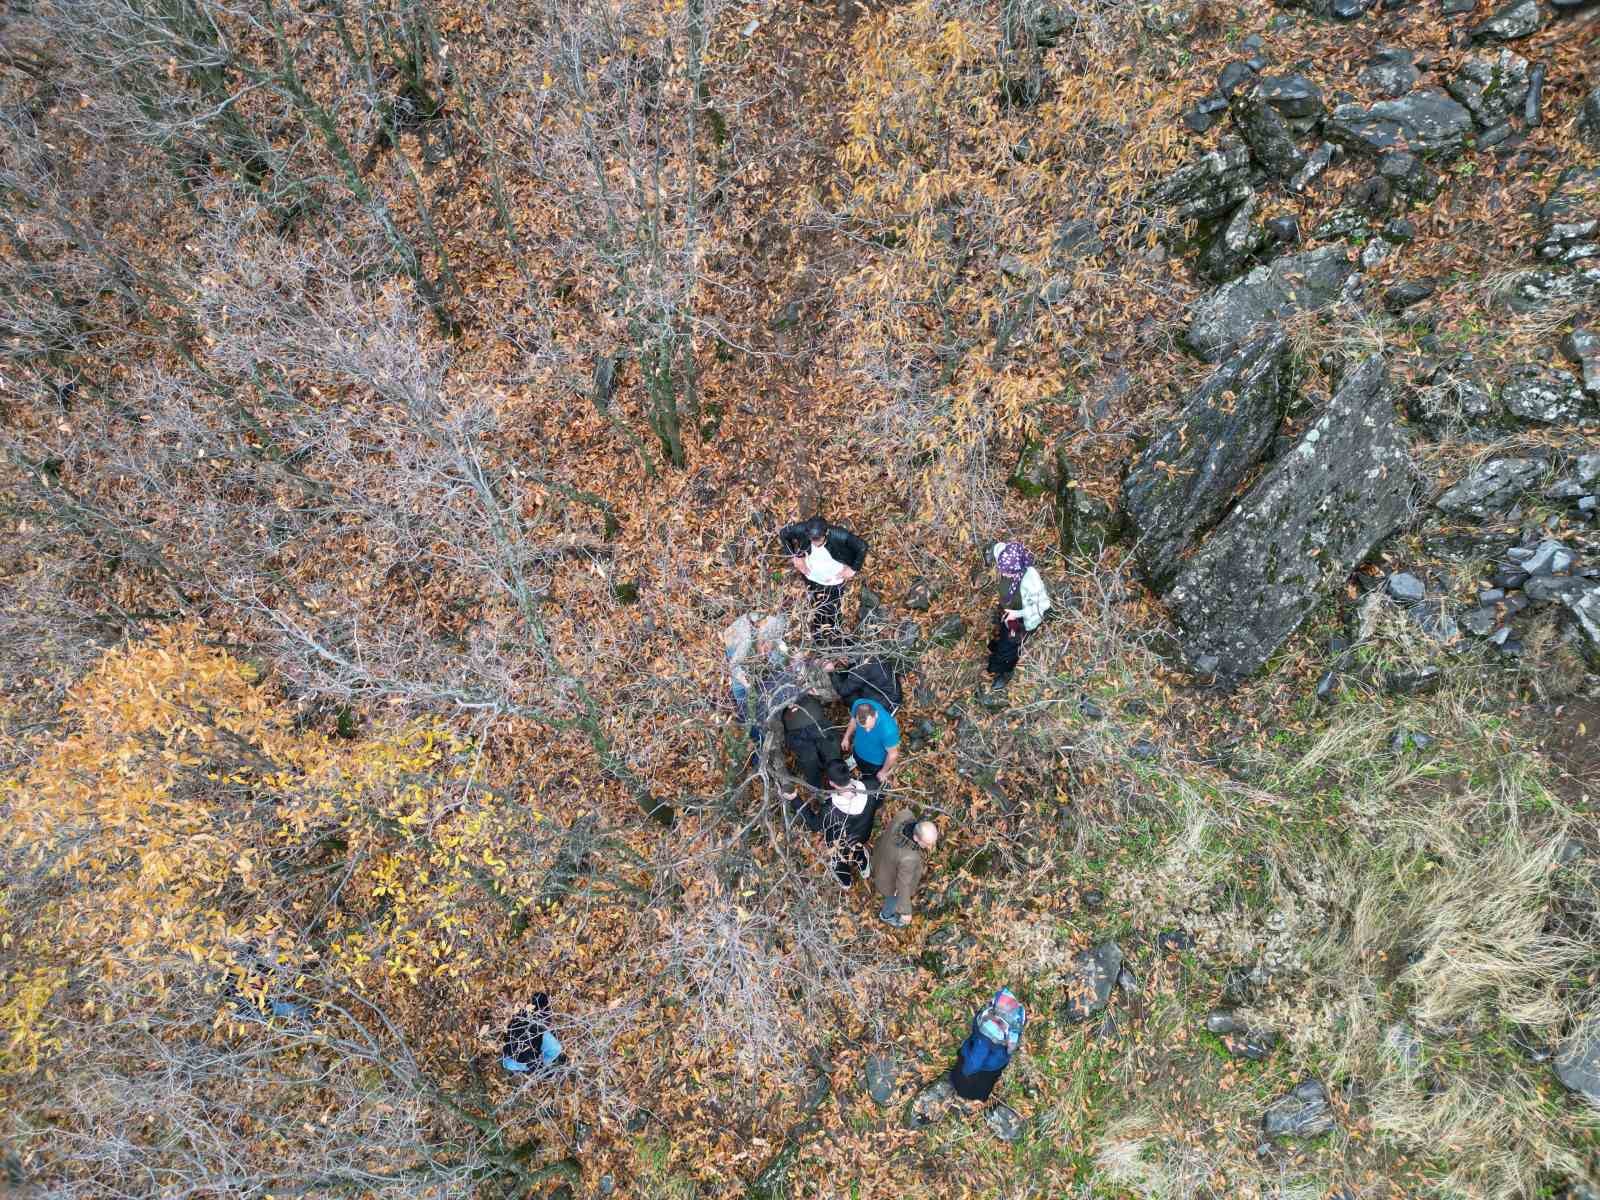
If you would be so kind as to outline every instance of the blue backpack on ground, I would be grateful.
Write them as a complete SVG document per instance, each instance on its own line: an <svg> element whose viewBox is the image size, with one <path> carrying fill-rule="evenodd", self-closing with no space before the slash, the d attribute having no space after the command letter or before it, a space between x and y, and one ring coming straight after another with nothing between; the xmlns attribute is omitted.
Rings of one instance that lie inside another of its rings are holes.
<svg viewBox="0 0 1600 1200"><path fill-rule="evenodd" d="M1002 988L989 1003L974 1016L971 1033L959 1050L960 1064L963 1075L1004 1069L1020 1043L1025 1022L1025 1010L1019 999L1006 988Z"/></svg>

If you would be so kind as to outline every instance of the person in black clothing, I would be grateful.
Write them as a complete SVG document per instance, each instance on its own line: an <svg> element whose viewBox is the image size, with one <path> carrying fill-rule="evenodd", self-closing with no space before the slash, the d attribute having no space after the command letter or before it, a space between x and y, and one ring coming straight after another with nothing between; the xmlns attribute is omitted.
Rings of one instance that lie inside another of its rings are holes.
<svg viewBox="0 0 1600 1200"><path fill-rule="evenodd" d="M837 659L828 664L830 680L840 701L852 710L858 699L874 700L892 713L898 709L902 698L901 686L892 665L882 659L868 656L852 663L845 659Z"/></svg>
<svg viewBox="0 0 1600 1200"><path fill-rule="evenodd" d="M813 603L812 632L824 640L837 641L844 585L862 568L868 547L861 538L843 527L832 525L818 514L804 521L791 523L779 531L778 537L790 559L791 566L805 581Z"/></svg>
<svg viewBox="0 0 1600 1200"><path fill-rule="evenodd" d="M830 764L843 761L837 730L828 723L822 704L815 696L791 691L781 694L769 720L768 731L775 756L772 764L780 790L803 824L814 833L823 829L825 798L821 795L825 772ZM804 782L804 787L789 773L781 760L780 737L782 746L794 754L797 773Z"/></svg>

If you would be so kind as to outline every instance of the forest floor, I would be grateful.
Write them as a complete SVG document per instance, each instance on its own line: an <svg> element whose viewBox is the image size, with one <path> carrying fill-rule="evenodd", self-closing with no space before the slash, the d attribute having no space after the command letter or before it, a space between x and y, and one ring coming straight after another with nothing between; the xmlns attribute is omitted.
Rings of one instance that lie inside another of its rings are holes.
<svg viewBox="0 0 1600 1200"><path fill-rule="evenodd" d="M1600 714L1591 679L1555 698L1520 668L1452 657L1436 692L1398 698L1369 683L1388 666L1446 660L1387 608L1329 700L1313 695L1365 587L1384 573L1375 561L1315 612L1259 679L1227 694L1195 683L1171 652L1167 620L1116 543L1087 556L1061 553L1048 499L1005 484L1037 440L1060 447L1086 494L1113 503L1130 453L1207 373L1176 341L1199 284L1135 211L1143 188L1218 139L1185 135L1176 122L1254 33L1280 67L1314 63L1325 92L1351 87L1372 50L1394 41L1450 64L1462 56L1430 0L1342 26L1303 16L1280 28L1268 0L1203 4L1185 33L1112 37L1116 58L1054 63L1050 101L991 114L990 147L973 149L951 98L949 144L927 160L962 160L974 181L963 220L992 203L998 239L962 259L940 286L969 307L941 328L919 292L905 334L945 366L951 401L936 402L874 367L864 288L916 290L877 258L897 217L848 150L864 139L851 119L887 41L936 45L936 5L754 5L743 70L772 82L738 119L781 150L726 198L741 233L716 247L715 284L738 310L700 367L701 410L684 470L649 471L593 399L588 367L612 345L587 346L561 389L519 385L540 348L515 268L485 233L485 182L458 163L433 171L409 139L400 144L438 200L472 318L447 350L461 390L495 392L506 457L548 464L617 505L623 527L601 572L639 597L606 613L609 638L641 672L678 670L727 722L660 716L651 787L689 803L671 835L607 814L638 855L710 856L733 813L755 801L736 784L748 749L730 709L718 630L738 613L790 603L797 593L771 532L819 507L872 546L846 613L869 587L893 621L963 619L958 635L924 646L906 679L902 729L930 720L887 802L915 804L945 829L914 924L890 930L864 885L836 898L831 924L845 954L862 965L859 1000L806 1031L810 1052L752 1073L737 1046L690 1045L682 1012L646 1012L613 1066L629 1104L598 1116L570 1095L529 1098L528 1125L581 1163L578 1194L685 1200L691 1197L1272 1197L1531 1196L1600 1168L1600 1127L1515 1040L1548 984L1533 967L1485 967L1552 895L1583 904L1594 882L1558 854L1567 837L1593 849ZM1549 342L1549 326L1496 308L1492 283L1529 254L1529 212L1578 145L1566 118L1530 132L1521 154L1464 158L1405 252L1369 273L1372 295L1406 275L1439 277L1434 325L1299 327L1309 396L1323 395L1344 360L1381 345L1403 375L1440 329L1451 348L1497 363ZM902 1119L914 1091L949 1066L973 1011L1003 985L1029 1004L1028 1036L995 1095L1026 1118L1021 1138L1004 1143L972 1112L915 1130ZM651 995L653 964L607 959L636 914L573 905L559 960L510 964L493 993L470 998L486 1062L507 1007L550 976L559 1002L600 1011L622 993ZM1057 610L1029 645L1004 707L979 697L992 589L982 550L1003 536L1037 547ZM999 366L992 331L1066 220L1095 217L1106 253L1075 277L1077 307L1042 322L1020 365ZM542 794L588 797L590 780L513 722L483 747L501 779L536 773ZM1569 115L1587 85L1594 23L1543 32L1517 49L1550 65L1546 106ZM1084 1025L1061 1015L1076 955L1116 940L1136 985ZM1262 1110L1307 1078L1327 1083L1334 1128L1304 1141L1263 1142ZM1232 969L1255 974L1237 1007L1279 1040L1263 1062L1238 1055L1204 1025ZM1354 162L1276 208L1309 231L1359 176ZM1421 449L1426 473L1442 480L1492 447L1460 442ZM1027 160L1024 142L1070 146L1093 126L1093 158ZM867 1095L867 1062L890 1057L896 1082L885 1104ZM470 55L476 15L466 9L440 22ZM970 443L963 401L1004 413ZM1392 561L1428 562L1420 536L1391 544ZM940 471L946 456L983 480L967 492ZM1092 75L1103 91L1093 114L1073 106ZM1532 884L1509 863L1555 863ZM926 611L905 604L921 585L933 592ZM1548 1016L1538 1036L1555 1039L1564 1016ZM1436 994L1432 1025L1410 1014ZM689 903L734 904L731 890ZM1397 1058L1402 1035L1423 1049ZM541 210L516 210L537 231Z"/></svg>

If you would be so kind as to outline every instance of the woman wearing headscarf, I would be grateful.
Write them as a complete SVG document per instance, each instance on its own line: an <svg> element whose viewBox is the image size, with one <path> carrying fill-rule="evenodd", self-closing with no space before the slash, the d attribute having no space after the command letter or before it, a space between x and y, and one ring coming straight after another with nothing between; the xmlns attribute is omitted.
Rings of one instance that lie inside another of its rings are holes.
<svg viewBox="0 0 1600 1200"><path fill-rule="evenodd" d="M1020 542L997 542L992 550L997 573L997 595L996 630L988 645L989 654L987 669L993 678L993 686L998 689L1007 686L1017 665L1023 639L1041 623L1051 604L1046 588L1034 565L1034 556Z"/></svg>

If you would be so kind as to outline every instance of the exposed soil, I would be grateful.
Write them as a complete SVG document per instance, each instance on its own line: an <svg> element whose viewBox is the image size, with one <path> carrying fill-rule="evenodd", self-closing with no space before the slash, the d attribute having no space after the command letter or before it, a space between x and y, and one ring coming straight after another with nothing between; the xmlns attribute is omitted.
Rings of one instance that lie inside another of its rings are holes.
<svg viewBox="0 0 1600 1200"><path fill-rule="evenodd" d="M1550 726L1541 743L1557 771L1553 780L1562 797L1573 803L1591 802L1600 798L1600 699L1575 699L1556 708L1550 715Z"/></svg>

